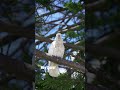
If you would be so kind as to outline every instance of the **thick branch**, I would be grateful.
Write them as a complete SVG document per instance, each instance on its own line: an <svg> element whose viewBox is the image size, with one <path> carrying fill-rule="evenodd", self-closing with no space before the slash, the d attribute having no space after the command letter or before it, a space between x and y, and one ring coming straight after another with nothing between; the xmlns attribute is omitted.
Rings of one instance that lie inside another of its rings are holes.
<svg viewBox="0 0 120 90"><path fill-rule="evenodd" d="M65 46L70 48L77 49L77 50L80 49L82 51L86 50L83 48L85 47L80 46L67 43L64 43ZM50 39L45 37L41 37L36 35L35 38L42 42L47 42L51 43L53 41ZM36 42L36 45L40 44L38 43L40 42Z"/></svg>
<svg viewBox="0 0 120 90"><path fill-rule="evenodd" d="M120 60L120 51L113 48L108 47L104 47L99 45L91 44L93 45L86 45L86 52L90 53L91 54L97 56L95 55L100 56L107 56L107 57Z"/></svg>
<svg viewBox="0 0 120 90"><path fill-rule="evenodd" d="M101 3L105 3L106 0L100 0L93 2L86 5L87 8L89 8L97 6L103 4Z"/></svg>
<svg viewBox="0 0 120 90"><path fill-rule="evenodd" d="M34 77L35 75L34 70L31 65L28 64L21 61L15 59L11 59L10 57L0 54L0 68L1 68L7 72L11 74L15 74L16 78L16 79L20 79L25 80L30 82L34 81Z"/></svg>
<svg viewBox="0 0 120 90"><path fill-rule="evenodd" d="M105 3L106 5L106 0L98 0L96 1L85 5L86 9L86 10L93 11L99 10L102 9L103 6L103 8L106 7Z"/></svg>
<svg viewBox="0 0 120 90"><path fill-rule="evenodd" d="M112 4L118 4L119 2L119 0L113 0L109 2L107 1L109 0L93 0L92 4L90 0L90 3L87 3L85 6L86 11L94 12L95 11L100 11L109 10L110 9Z"/></svg>
<svg viewBox="0 0 120 90"><path fill-rule="evenodd" d="M23 28L17 25L12 25L11 23L11 25L6 23L0 22L1 27L0 28L1 28L0 31L3 32L7 32L16 36L18 36L30 38L34 38L34 30L32 30L28 28Z"/></svg>
<svg viewBox="0 0 120 90"><path fill-rule="evenodd" d="M36 50L36 57L45 58L47 60L51 61L55 63L64 65L74 69L78 70L83 73L85 73L85 66L81 65L81 64L70 61L60 58L56 57L52 56L54 57L49 56L46 54L38 50Z"/></svg>

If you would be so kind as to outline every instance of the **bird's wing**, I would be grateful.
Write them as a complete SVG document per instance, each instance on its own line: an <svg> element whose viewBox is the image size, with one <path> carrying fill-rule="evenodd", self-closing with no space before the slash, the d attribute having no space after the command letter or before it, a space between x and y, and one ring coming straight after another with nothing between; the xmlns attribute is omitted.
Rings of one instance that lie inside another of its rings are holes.
<svg viewBox="0 0 120 90"><path fill-rule="evenodd" d="M55 42L53 41L50 46L48 51L48 55L52 56L53 54L54 56L54 49L55 47L54 46Z"/></svg>

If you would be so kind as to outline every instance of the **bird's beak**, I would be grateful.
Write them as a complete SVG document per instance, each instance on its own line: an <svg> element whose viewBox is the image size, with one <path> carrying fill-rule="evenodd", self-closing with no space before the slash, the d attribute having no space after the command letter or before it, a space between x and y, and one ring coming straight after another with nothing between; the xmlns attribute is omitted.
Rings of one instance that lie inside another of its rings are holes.
<svg viewBox="0 0 120 90"><path fill-rule="evenodd" d="M60 38L60 35L57 36Z"/></svg>
<svg viewBox="0 0 120 90"><path fill-rule="evenodd" d="M62 36L58 35L58 39L62 38L60 37Z"/></svg>

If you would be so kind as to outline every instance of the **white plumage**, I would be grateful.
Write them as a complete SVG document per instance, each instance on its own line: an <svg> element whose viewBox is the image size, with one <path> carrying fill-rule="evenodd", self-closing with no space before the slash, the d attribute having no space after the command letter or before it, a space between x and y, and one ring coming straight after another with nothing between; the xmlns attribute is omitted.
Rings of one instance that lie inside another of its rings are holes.
<svg viewBox="0 0 120 90"><path fill-rule="evenodd" d="M57 33L54 41L52 42L50 48L49 46L48 55L51 56L55 56L63 58L65 48L64 47L63 41L61 37L61 34L59 33ZM49 68L48 71L50 76L54 77L58 77L60 73L59 70L58 64L54 63L49 61L48 64Z"/></svg>

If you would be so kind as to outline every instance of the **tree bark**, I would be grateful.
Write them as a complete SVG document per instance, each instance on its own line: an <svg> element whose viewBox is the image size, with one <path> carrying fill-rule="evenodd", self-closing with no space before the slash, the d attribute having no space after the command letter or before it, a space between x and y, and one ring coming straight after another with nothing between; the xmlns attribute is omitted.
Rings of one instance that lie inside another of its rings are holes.
<svg viewBox="0 0 120 90"><path fill-rule="evenodd" d="M53 56L52 57L47 55L48 54L43 53L42 51L36 50L36 57L42 58L46 58L44 59L51 61L55 63L64 65L77 70L83 73L85 73L85 66L81 64L70 61L57 57Z"/></svg>

